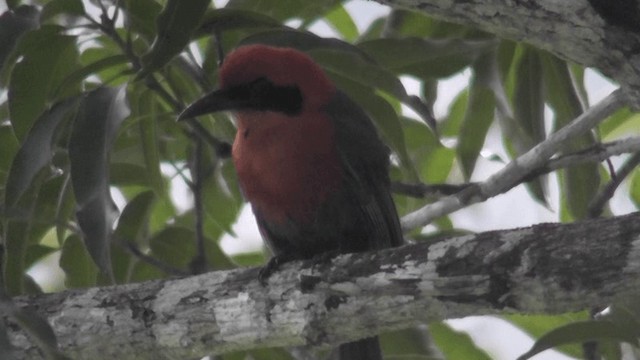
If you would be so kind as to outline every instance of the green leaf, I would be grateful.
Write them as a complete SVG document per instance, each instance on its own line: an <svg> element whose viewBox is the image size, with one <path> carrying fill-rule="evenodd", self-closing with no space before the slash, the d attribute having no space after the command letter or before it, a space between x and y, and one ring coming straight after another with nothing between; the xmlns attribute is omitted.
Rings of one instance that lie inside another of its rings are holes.
<svg viewBox="0 0 640 360"><path fill-rule="evenodd" d="M564 126L581 114L583 110L577 91L566 63L553 55L545 53L541 53L544 80L547 97L547 101L553 110L557 128ZM596 164L584 164L562 170L562 199L573 219L581 219L588 216L587 210L589 204L598 191L600 183L600 175L597 162ZM596 143L591 132L567 142L563 149L563 153L578 151Z"/></svg>
<svg viewBox="0 0 640 360"><path fill-rule="evenodd" d="M196 253L195 244L195 234L193 230L182 227L169 226L149 239L149 244L151 251L151 255L157 259L176 268L182 269L186 269Z"/></svg>
<svg viewBox="0 0 640 360"><path fill-rule="evenodd" d="M128 115L129 111L125 103L125 93L124 88L100 88L87 94L81 103L69 143L69 156L71 168L71 176L74 192L78 206L77 216L80 227L84 234L85 243L90 254L100 269L106 274L110 268L109 253L109 242L111 235L112 224L115 219L115 210L110 196L108 183L109 175L109 152L117 131L121 123Z"/></svg>
<svg viewBox="0 0 640 360"><path fill-rule="evenodd" d="M38 22L39 12L37 7L24 5L14 9L11 11L7 11L0 15L0 69L5 66L5 62L14 48L20 36L26 32L35 28L39 25Z"/></svg>
<svg viewBox="0 0 640 360"><path fill-rule="evenodd" d="M137 78L143 78L166 64L175 56L181 52L190 41L192 36L200 25L201 21L211 0L193 0L189 1L177 0L168 0L166 5L157 18L157 34L153 44L149 52L142 57L143 68L137 76Z"/></svg>
<svg viewBox="0 0 640 360"><path fill-rule="evenodd" d="M133 88L135 89L129 93L129 102L131 105L131 120L137 120L139 132L138 140L142 149L144 165L144 173L142 177L158 195L164 193L164 181L160 169L160 163L161 161L159 152L160 142L158 135L160 129L158 129L158 120L159 116L157 99L152 92L146 90Z"/></svg>
<svg viewBox="0 0 640 360"><path fill-rule="evenodd" d="M562 315L535 315L513 314L502 317L529 334L534 338L539 338L553 329L578 321L584 321L589 319L589 314L583 310L583 312L560 314ZM568 344L557 347L557 350L571 356L579 358L583 355L583 348L578 344Z"/></svg>
<svg viewBox="0 0 640 360"><path fill-rule="evenodd" d="M251 11L227 8L223 8L208 11L205 15L201 26L197 29L195 37L209 36L215 31L223 32L236 29L251 28L278 28L283 26L280 22L264 14Z"/></svg>
<svg viewBox="0 0 640 360"><path fill-rule="evenodd" d="M209 179L203 184L202 192L205 215L205 228L207 236L213 239L217 239L224 233L232 233L232 226L235 222L243 204L239 189L237 186L234 169L228 161L219 168L223 176L216 176Z"/></svg>
<svg viewBox="0 0 640 360"><path fill-rule="evenodd" d="M323 38L309 32L299 31L291 29L279 29L275 30L269 30L251 35L243 39L238 46L257 43L275 46L296 48L301 51L309 51L315 49L322 49L335 50L354 53L371 62L373 61L366 53L357 47L349 43L333 38Z"/></svg>
<svg viewBox="0 0 640 360"><path fill-rule="evenodd" d="M118 225L114 233L114 234L118 239L135 243L141 243L147 230L149 216L156 199L153 191L143 191L136 196L127 204L118 220Z"/></svg>
<svg viewBox="0 0 640 360"><path fill-rule="evenodd" d="M509 76L514 89L512 99L514 119L506 117L502 123L504 128L504 140L513 157L524 154L545 138L544 93L544 88L541 75L542 68L540 59L536 50L526 45L519 45ZM539 177L525 184L535 200L547 206L546 189L546 177Z"/></svg>
<svg viewBox="0 0 640 360"><path fill-rule="evenodd" d="M439 78L448 77L474 63L478 57L492 50L496 45L496 40L431 40L409 37L403 38L376 39L359 43L358 47L374 58L380 65L397 74L404 74L413 75L422 79Z"/></svg>
<svg viewBox="0 0 640 360"><path fill-rule="evenodd" d="M475 346L469 335L455 331L446 324L441 322L439 323L433 323L429 324L429 331L436 345L443 353L447 359L459 359L490 360L491 358L482 350Z"/></svg>
<svg viewBox="0 0 640 360"><path fill-rule="evenodd" d="M122 242L129 242L139 246L145 243L146 237L149 230L149 218L155 203L156 198L153 191L148 190L140 193L133 198L124 208L121 215L118 220L118 225L114 233L114 238ZM120 249L122 246L118 243L112 250L112 264L114 276L118 283L125 283L129 281L128 276L134 259L129 252Z"/></svg>
<svg viewBox="0 0 640 360"><path fill-rule="evenodd" d="M402 359L406 357L409 359L414 358L418 359L423 357L425 358L431 358L437 350L429 346L430 340L427 330L423 328L411 328L392 332L381 334L380 338L380 346L384 354L388 356L384 358L393 358Z"/></svg>
<svg viewBox="0 0 640 360"><path fill-rule="evenodd" d="M141 34L148 40L153 39L156 34L156 25L155 21L162 10L162 6L155 0L126 0L121 2L121 6L122 10L126 15L132 30Z"/></svg>
<svg viewBox="0 0 640 360"><path fill-rule="evenodd" d="M281 22L293 18L297 18L302 19L304 23L308 23L323 16L328 11L334 7L339 2L338 0L318 1L294 0L263 0L259 1L249 0L231 0L227 3L226 7L230 9L237 9L250 10L261 14L265 14Z"/></svg>
<svg viewBox="0 0 640 360"><path fill-rule="evenodd" d="M128 58L124 55L115 55L100 59L88 65L81 67L67 76L54 92L54 94L63 94L69 92L69 88L73 89L78 87L82 81L88 77L106 69L112 68L117 65L125 64L128 62Z"/></svg>
<svg viewBox="0 0 640 360"><path fill-rule="evenodd" d="M632 200L636 207L636 208L640 209L640 168L637 168L634 172L631 178L630 185L630 196Z"/></svg>
<svg viewBox="0 0 640 360"><path fill-rule="evenodd" d="M324 18L344 39L350 42L354 42L359 35L358 29L350 14L346 10L342 4L338 4L335 8L328 13L326 15Z"/></svg>
<svg viewBox="0 0 640 360"><path fill-rule="evenodd" d="M47 25L26 34L22 37L16 49L22 57L21 61L16 64L11 75L8 94L11 123L14 129L17 138L22 141L37 118L47 106L47 103L67 94L55 94L55 91L64 78L76 68L78 56L75 37L62 34L65 28Z"/></svg>
<svg viewBox="0 0 640 360"><path fill-rule="evenodd" d="M98 269L92 260L80 236L76 235L71 235L64 241L59 262L60 267L65 273L65 284L67 288L79 288L95 286L97 281Z"/></svg>
<svg viewBox="0 0 640 360"><path fill-rule="evenodd" d="M474 66L474 74L471 82L466 112L462 123L458 140L457 155L461 163L462 170L465 178L468 182L472 174L478 157L485 141L486 135L493 121L496 104L496 97L494 92L491 88L490 82L495 80L495 54L491 53L480 57Z"/></svg>
<svg viewBox="0 0 640 360"><path fill-rule="evenodd" d="M13 206L27 189L38 172L51 162L53 155L53 148L55 144L54 136L59 124L75 107L77 103L77 99L73 98L59 103L47 110L38 118L26 137L14 159L7 180L5 191L5 203L7 207Z"/></svg>
<svg viewBox="0 0 640 360"><path fill-rule="evenodd" d="M54 17L61 14L79 17L85 15L85 9L82 0L54 0L47 3L43 8L41 17L41 21L45 22Z"/></svg>
<svg viewBox="0 0 640 360"><path fill-rule="evenodd" d="M401 101L407 100L408 96L406 91L403 85L399 79L391 73L371 62L367 61L356 53L337 50L319 49L309 51L309 55L318 63L331 72L339 74L363 85L377 88L386 92L394 96Z"/></svg>
<svg viewBox="0 0 640 360"><path fill-rule="evenodd" d="M616 112L600 124L599 129L601 137L603 141L609 141L620 138L636 135L636 136L640 135L640 114L633 112L627 107L625 107Z"/></svg>
<svg viewBox="0 0 640 360"><path fill-rule="evenodd" d="M590 320L571 323L555 329L547 333L535 342L532 348L517 359L520 360L526 360L543 351L557 346L572 343L582 343L587 341L600 340L615 340L628 343L636 346L640 345L638 338L628 332L611 321L594 321Z"/></svg>
<svg viewBox="0 0 640 360"><path fill-rule="evenodd" d="M460 131L466 112L468 106L469 90L465 89L456 96L449 107L447 117L442 122L439 127L441 135L445 137L457 137Z"/></svg>

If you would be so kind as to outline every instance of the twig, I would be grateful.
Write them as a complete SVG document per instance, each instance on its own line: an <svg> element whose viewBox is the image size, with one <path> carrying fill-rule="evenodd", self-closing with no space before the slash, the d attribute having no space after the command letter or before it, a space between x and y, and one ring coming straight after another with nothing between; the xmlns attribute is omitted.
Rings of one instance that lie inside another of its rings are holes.
<svg viewBox="0 0 640 360"><path fill-rule="evenodd" d="M435 203L427 205L413 212L406 215L402 218L402 227L406 231L427 225L435 218L448 214L471 204L483 201L506 191L518 184L530 173L541 166L563 146L568 139L581 135L601 122L624 104L626 100L623 92L618 89L600 102L586 111L566 126L551 135L545 140L524 154L515 159L499 171L477 186L471 186L457 194L442 199Z"/></svg>
<svg viewBox="0 0 640 360"><path fill-rule="evenodd" d="M604 161L613 156L629 153L640 152L640 137L631 137L624 139L602 144L598 144L583 150L573 153L560 156L549 160L547 164L536 169L522 178L521 182L528 182L538 177L559 169L587 163ZM471 186L477 186L479 183L454 184L435 184L392 182L391 189L394 193L415 198L438 198L456 194L465 189ZM514 186L519 185L516 182Z"/></svg>
<svg viewBox="0 0 640 360"><path fill-rule="evenodd" d="M193 179L191 185L191 189L194 196L195 225L196 245L196 254L189 265L190 270L192 274L199 274L207 271L207 262L204 244L204 235L203 228L204 224L203 217L203 203L202 184L204 179L202 157L203 146L202 145L202 138L196 136L195 143L195 152L192 160L190 163L190 169Z"/></svg>
<svg viewBox="0 0 640 360"><path fill-rule="evenodd" d="M615 191L622 182L640 163L640 152L636 152L620 167L615 176L613 176L610 182L593 198L588 207L588 213L591 218L599 217L601 214L607 201L613 197Z"/></svg>
<svg viewBox="0 0 640 360"><path fill-rule="evenodd" d="M477 185L477 183L455 184L435 184L431 185L422 183L413 183L413 184L398 182L391 182L391 191L395 193L415 198L422 198L437 197L435 198L456 194L470 186Z"/></svg>
<svg viewBox="0 0 640 360"><path fill-rule="evenodd" d="M166 263L144 253L138 248L136 244L130 241L124 240L116 240L120 245L127 250L137 258L142 261L151 265L170 275L185 276L190 274L181 269L176 268Z"/></svg>

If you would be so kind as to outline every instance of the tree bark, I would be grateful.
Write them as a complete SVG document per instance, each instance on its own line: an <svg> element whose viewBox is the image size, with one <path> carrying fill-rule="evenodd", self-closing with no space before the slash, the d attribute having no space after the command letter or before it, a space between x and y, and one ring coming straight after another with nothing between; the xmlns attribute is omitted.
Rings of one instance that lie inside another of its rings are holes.
<svg viewBox="0 0 640 360"><path fill-rule="evenodd" d="M197 276L101 288L80 289L32 297L16 297L16 303L43 316L53 327L62 351L74 359L196 359L208 354L218 354L261 347L300 346L328 347L349 340L427 322L472 315L514 312L547 314L574 311L631 299L640 287L640 213L568 224L542 224L526 228L460 236L429 243L425 242L377 252L341 255L335 258L288 263L270 277L267 287L257 281L258 267L214 272ZM42 357L26 335L9 319L8 330L18 359L38 359Z"/></svg>
<svg viewBox="0 0 640 360"><path fill-rule="evenodd" d="M532 1L514 0L375 0L385 5L422 11L436 18L475 27L502 37L525 42L549 51L563 58L582 65L596 68L606 75L617 81L626 92L632 105L636 108L640 107L640 38L640 34L608 22L593 8L587 0L538 0Z"/></svg>

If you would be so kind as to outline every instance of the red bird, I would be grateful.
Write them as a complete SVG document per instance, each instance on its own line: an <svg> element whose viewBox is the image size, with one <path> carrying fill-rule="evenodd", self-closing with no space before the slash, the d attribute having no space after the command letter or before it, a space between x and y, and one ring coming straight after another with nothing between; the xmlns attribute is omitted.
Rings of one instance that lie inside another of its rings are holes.
<svg viewBox="0 0 640 360"><path fill-rule="evenodd" d="M380 139L369 117L361 108L335 87L319 65L304 53L290 48L279 48L262 45L250 45L241 47L228 55L220 70L220 89L208 94L191 105L179 117L188 118L211 112L233 110L237 123L237 132L232 149L232 153L242 191L251 205L262 236L274 255L262 272L266 276L280 263L297 259L308 259L327 252L349 253L397 246L403 242L399 219L390 193L389 166L389 150ZM340 359L381 359L377 336L339 346Z"/></svg>

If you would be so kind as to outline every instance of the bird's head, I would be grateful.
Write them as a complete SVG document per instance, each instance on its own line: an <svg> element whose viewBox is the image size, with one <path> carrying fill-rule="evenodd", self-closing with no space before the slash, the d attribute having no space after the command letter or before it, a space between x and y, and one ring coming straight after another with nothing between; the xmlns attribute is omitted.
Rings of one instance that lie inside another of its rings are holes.
<svg viewBox="0 0 640 360"><path fill-rule="evenodd" d="M263 45L248 45L239 48L228 55L220 69L220 88L204 96L189 106L180 114L179 120L218 111L273 111L291 115L297 115L305 111L317 110L328 103L335 92L335 88L320 66L304 53L290 48L280 48Z"/></svg>

